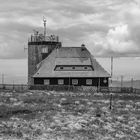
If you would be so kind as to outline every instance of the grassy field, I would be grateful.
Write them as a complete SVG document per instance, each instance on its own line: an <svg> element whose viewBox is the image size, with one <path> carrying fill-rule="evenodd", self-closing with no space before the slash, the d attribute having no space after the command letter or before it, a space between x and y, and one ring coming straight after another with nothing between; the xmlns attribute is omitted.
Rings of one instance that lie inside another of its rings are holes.
<svg viewBox="0 0 140 140"><path fill-rule="evenodd" d="M25 93L9 92L2 92L1 90L0 95L0 140L95 140L140 140L140 95L128 94L113 94L112 104L112 108L110 111L110 95L101 93L74 93L70 92L40 91L29 91Z"/></svg>

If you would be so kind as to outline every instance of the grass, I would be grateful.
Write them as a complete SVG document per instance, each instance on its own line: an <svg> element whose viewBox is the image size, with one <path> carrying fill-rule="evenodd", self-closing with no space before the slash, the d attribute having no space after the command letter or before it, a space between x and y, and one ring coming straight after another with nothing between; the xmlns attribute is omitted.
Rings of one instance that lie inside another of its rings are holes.
<svg viewBox="0 0 140 140"><path fill-rule="evenodd" d="M139 115L140 111L140 97L137 93L136 95L130 94L129 95L123 94L113 94L112 109L113 110L109 110L110 100L110 94L94 94L86 93L58 92L50 91L52 92L44 91L31 91L23 93L8 93L0 92L0 134L3 138L8 139L8 137L15 139L39 139L43 138L46 139L50 139L54 138L57 139L60 137L64 139L105 139L105 137L108 137L117 139L121 139L120 137L123 139L140 139L139 131L140 129L140 119ZM121 136L118 132L119 130L122 135Z"/></svg>

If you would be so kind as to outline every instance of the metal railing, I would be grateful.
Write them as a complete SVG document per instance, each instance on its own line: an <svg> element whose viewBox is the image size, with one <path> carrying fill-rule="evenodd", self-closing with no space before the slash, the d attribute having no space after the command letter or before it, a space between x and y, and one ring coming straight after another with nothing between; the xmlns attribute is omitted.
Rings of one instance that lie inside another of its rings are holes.
<svg viewBox="0 0 140 140"><path fill-rule="evenodd" d="M29 90L29 86L24 84L0 84L0 90L4 90L17 91L21 91L21 92Z"/></svg>
<svg viewBox="0 0 140 140"><path fill-rule="evenodd" d="M59 42L59 37L54 35L46 36L41 35L43 34L39 35L41 34L37 35L31 35L31 38L28 39L29 42L33 42L44 41L55 42Z"/></svg>

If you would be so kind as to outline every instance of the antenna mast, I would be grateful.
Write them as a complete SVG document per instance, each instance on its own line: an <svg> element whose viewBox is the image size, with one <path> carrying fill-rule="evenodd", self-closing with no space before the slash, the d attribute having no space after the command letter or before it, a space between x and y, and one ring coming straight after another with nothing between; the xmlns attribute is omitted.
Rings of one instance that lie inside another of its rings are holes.
<svg viewBox="0 0 140 140"><path fill-rule="evenodd" d="M44 38L46 35L46 19L47 18L43 17L44 27Z"/></svg>

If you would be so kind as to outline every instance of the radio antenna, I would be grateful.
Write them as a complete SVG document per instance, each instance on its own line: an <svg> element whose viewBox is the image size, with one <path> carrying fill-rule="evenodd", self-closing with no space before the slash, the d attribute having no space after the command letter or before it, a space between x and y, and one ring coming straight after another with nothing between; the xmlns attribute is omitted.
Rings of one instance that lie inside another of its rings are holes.
<svg viewBox="0 0 140 140"><path fill-rule="evenodd" d="M44 38L46 35L46 19L47 18L43 17L44 29Z"/></svg>

